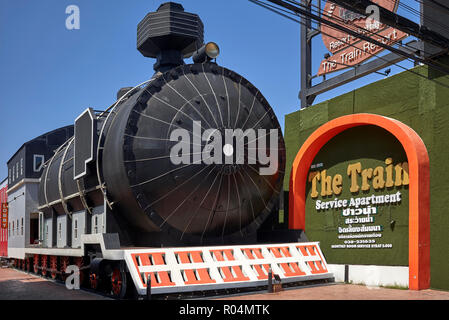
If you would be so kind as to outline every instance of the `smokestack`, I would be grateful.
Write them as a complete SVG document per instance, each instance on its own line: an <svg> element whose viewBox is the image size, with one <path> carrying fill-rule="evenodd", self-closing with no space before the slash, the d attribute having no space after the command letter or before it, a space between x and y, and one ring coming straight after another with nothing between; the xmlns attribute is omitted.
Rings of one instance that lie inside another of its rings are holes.
<svg viewBox="0 0 449 320"><path fill-rule="evenodd" d="M157 59L153 69L157 72L165 72L184 63L183 59L191 56L196 50L202 46L204 29L203 24L198 15L186 12L180 3L168 2L161 5L156 12L148 13L142 21L138 24L137 37L137 49L141 52L143 56Z"/></svg>

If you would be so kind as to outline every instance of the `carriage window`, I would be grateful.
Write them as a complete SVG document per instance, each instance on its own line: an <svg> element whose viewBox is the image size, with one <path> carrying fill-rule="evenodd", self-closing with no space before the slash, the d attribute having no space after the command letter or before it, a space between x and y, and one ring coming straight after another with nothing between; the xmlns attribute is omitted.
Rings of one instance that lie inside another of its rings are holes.
<svg viewBox="0 0 449 320"><path fill-rule="evenodd" d="M40 212L39 215L39 227L38 225L39 233L39 240L42 241L43 241L44 233L44 216L42 212Z"/></svg>
<svg viewBox="0 0 449 320"><path fill-rule="evenodd" d="M77 239L78 237L78 219L75 219L74 222L74 238Z"/></svg>
<svg viewBox="0 0 449 320"><path fill-rule="evenodd" d="M33 168L34 172L38 172L42 169L44 162L44 156L42 155L34 155L33 158Z"/></svg>
<svg viewBox="0 0 449 320"><path fill-rule="evenodd" d="M94 218L94 232L93 232L94 234L98 233L98 218L96 215Z"/></svg>
<svg viewBox="0 0 449 320"><path fill-rule="evenodd" d="M24 233L24 218L21 218L21 234L23 237Z"/></svg>

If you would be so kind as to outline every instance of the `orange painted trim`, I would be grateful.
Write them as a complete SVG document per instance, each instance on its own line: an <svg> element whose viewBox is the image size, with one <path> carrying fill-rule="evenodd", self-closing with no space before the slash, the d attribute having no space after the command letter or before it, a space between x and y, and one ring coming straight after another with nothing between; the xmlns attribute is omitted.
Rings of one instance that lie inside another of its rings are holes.
<svg viewBox="0 0 449 320"><path fill-rule="evenodd" d="M414 291L430 288L430 170L427 150L422 140L415 131L398 120L374 114L354 114L337 118L326 123L313 132L300 149L293 163L290 179L289 206L289 229L305 229L305 208L307 176L313 161L320 149L333 137L350 128L367 125L374 125L382 128L393 134L402 145L406 153L409 165L409 176L410 180L409 189L409 288Z"/></svg>

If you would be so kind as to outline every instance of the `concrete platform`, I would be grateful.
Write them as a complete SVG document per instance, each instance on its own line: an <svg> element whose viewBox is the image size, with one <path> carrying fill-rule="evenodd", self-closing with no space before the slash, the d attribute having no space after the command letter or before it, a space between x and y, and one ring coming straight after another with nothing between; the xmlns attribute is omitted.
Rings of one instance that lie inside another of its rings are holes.
<svg viewBox="0 0 449 320"><path fill-rule="evenodd" d="M297 289L290 288L278 293L265 293L236 296L225 298L220 298L220 300L449 300L449 291L428 290L416 291L397 289L393 289L378 287L372 287L361 285L342 284L337 283L328 285L319 285L311 287L305 287Z"/></svg>
<svg viewBox="0 0 449 320"><path fill-rule="evenodd" d="M263 300L449 300L449 291L430 290L416 291L371 287L360 285L338 284L312 286L297 288L290 288L281 292L269 294L264 292L244 295L225 297L221 297L217 300ZM112 299L83 290L68 290L64 284L53 281L12 269L8 268L0 268L0 300L110 300Z"/></svg>
<svg viewBox="0 0 449 320"><path fill-rule="evenodd" d="M9 268L0 268L0 300L110 300L109 298L82 290L68 290L64 284L49 280Z"/></svg>

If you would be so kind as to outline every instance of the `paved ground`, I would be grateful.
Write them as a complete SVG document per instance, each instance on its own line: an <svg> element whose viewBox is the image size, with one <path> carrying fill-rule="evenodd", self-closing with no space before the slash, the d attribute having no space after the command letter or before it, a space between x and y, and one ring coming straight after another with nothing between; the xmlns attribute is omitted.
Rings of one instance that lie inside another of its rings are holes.
<svg viewBox="0 0 449 320"><path fill-rule="evenodd" d="M0 300L104 300L108 298L85 291L81 290L68 290L64 284L51 281L19 271L7 268L0 268Z"/></svg>
<svg viewBox="0 0 449 320"><path fill-rule="evenodd" d="M288 289L278 293L269 294L267 293L261 293L221 298L218 300L343 300L449 300L449 292L433 290L414 291L382 288L375 288L358 285L332 284L330 285L319 285L312 287L305 287L297 289ZM6 268L0 268L0 300L110 300L106 297L81 290L71 291L67 290L64 284L51 281L29 274L12 269Z"/></svg>
<svg viewBox="0 0 449 320"><path fill-rule="evenodd" d="M393 289L374 287L369 287L361 285L337 284L331 284L329 285L320 285L312 287L306 287L298 289L288 289L281 292L269 294L267 293L255 294L219 299L222 300L309 300L396 300L449 300L449 291L428 290L416 291Z"/></svg>

